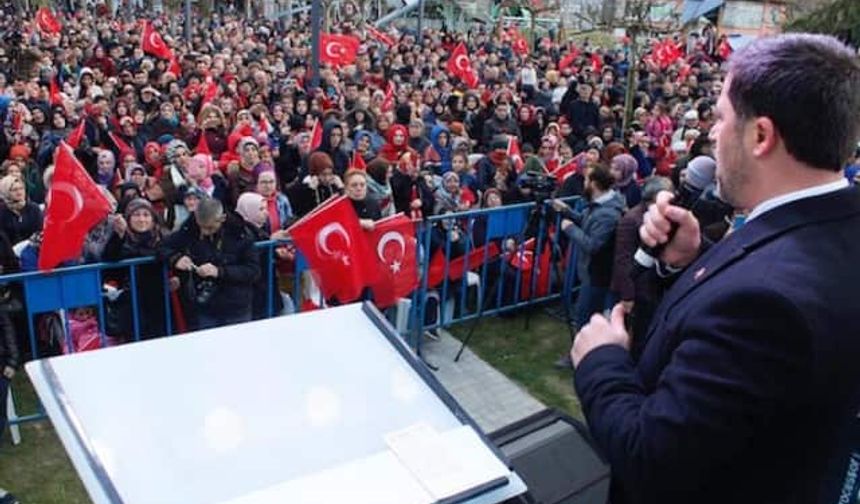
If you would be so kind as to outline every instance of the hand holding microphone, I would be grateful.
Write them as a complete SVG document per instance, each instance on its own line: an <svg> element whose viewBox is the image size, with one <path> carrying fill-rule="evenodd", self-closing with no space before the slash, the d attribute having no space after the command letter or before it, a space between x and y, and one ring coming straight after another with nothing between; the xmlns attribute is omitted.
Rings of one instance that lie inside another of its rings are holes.
<svg viewBox="0 0 860 504"><path fill-rule="evenodd" d="M650 206L644 217L643 223L639 231L643 251L667 265L676 268L683 268L693 262L698 256L701 243L701 235L698 221L688 209L671 204L674 195L666 190L658 194L655 203Z"/></svg>

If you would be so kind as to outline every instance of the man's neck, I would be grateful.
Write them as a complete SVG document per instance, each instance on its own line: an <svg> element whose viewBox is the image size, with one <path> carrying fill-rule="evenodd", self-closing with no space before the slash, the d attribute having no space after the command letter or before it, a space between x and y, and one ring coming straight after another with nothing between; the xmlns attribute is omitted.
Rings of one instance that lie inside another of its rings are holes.
<svg viewBox="0 0 860 504"><path fill-rule="evenodd" d="M810 188L836 182L844 178L841 171L837 172L828 170L795 166L790 169L792 172L785 177L778 177L774 180L758 185L763 189L752 198L747 210L751 210L766 201L788 194Z"/></svg>

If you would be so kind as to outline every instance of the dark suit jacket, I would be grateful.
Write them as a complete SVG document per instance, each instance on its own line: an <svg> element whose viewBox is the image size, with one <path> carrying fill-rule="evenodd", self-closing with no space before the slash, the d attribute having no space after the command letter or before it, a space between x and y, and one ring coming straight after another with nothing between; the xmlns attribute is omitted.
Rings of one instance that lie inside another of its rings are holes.
<svg viewBox="0 0 860 504"><path fill-rule="evenodd" d="M849 457L851 427L860 405L860 191L853 188L786 204L762 215L705 252L678 279L668 291L654 317L640 363L634 368L624 348L608 345L597 348L578 364L574 378L593 436L611 463L614 478L613 503L837 503Z"/></svg>

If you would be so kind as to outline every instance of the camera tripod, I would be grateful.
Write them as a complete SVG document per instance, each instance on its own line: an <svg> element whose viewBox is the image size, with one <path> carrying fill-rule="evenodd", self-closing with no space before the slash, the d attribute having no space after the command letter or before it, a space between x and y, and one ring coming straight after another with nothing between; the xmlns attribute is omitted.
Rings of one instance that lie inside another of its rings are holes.
<svg viewBox="0 0 860 504"><path fill-rule="evenodd" d="M535 298L538 285L537 270L539 259L547 246L551 247L550 254L557 259L563 256L558 240L553 240L549 233L551 216L548 210L547 197L537 197L536 206L531 210L524 226L516 236L525 237L529 229L545 230L545 236L542 242L536 240L532 270L532 275L529 281L534 287L529 290L530 294ZM487 291L488 295L482 300L475 318L470 326L466 336L463 340L454 360L457 363L472 337L481 319L481 315L487 310L492 302L497 296L504 282L503 267ZM569 297L565 291L565 281L557 260L551 260L552 273L561 282L562 312L567 327L571 330L572 321ZM525 328L528 329L532 313L527 311ZM520 244L515 253L519 254L523 251ZM518 293L514 292L513 299L517 298ZM517 288L516 281L513 289ZM500 261L505 260L501 256Z"/></svg>

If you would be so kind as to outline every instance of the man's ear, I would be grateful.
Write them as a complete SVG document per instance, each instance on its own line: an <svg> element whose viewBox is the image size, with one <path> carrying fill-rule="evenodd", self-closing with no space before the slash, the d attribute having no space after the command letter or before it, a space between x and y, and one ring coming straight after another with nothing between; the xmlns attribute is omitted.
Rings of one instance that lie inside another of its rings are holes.
<svg viewBox="0 0 860 504"><path fill-rule="evenodd" d="M759 117L754 120L752 125L753 129L752 135L754 135L753 144L753 154L757 157L763 157L769 155L777 147L781 140L781 137L772 119L765 117Z"/></svg>

